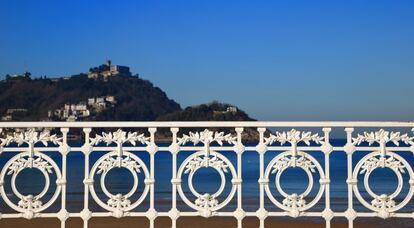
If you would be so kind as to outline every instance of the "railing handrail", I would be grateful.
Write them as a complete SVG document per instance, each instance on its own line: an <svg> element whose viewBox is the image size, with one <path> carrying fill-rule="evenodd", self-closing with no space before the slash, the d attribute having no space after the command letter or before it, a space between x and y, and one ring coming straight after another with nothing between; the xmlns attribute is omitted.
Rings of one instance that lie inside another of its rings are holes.
<svg viewBox="0 0 414 228"><path fill-rule="evenodd" d="M57 122L35 122L32 121L28 122L0 122L0 128L31 128L29 127L38 128L44 127L49 128L58 128L62 127L67 128L83 128L87 127L96 128L106 127L104 128L121 127L143 128L150 127L237 127L304 127L302 128L311 127L376 127L374 128L383 127L414 127L414 122L410 121L105 121L71 122L55 121Z"/></svg>

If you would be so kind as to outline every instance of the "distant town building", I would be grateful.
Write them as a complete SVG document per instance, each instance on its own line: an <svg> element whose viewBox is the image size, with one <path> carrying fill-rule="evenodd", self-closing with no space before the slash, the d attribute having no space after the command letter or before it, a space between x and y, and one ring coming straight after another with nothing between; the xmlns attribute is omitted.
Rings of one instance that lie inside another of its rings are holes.
<svg viewBox="0 0 414 228"><path fill-rule="evenodd" d="M74 121L87 118L95 114L103 111L109 107L114 107L116 103L116 100L114 96L105 96L101 97L96 97L88 98L86 102L81 102L74 104L66 104L62 107L55 110L48 110L48 118L51 119L63 120L70 121Z"/></svg>
<svg viewBox="0 0 414 228"><path fill-rule="evenodd" d="M95 104L95 98L88 98L88 105L93 106L91 105Z"/></svg>
<svg viewBox="0 0 414 228"><path fill-rule="evenodd" d="M227 107L227 110L225 111L233 113L237 113L238 109L237 111L237 107L231 106Z"/></svg>
<svg viewBox="0 0 414 228"><path fill-rule="evenodd" d="M73 115L69 116L66 120L66 121L71 122L73 122L77 120L78 119L77 116Z"/></svg>
<svg viewBox="0 0 414 228"><path fill-rule="evenodd" d="M20 116L20 117L26 113L27 113L28 110L24 108L15 108L13 109L7 109L6 113L7 114L3 116L2 115L1 120L5 121L9 121L14 120L16 116ZM18 117L17 119L19 119Z"/></svg>
<svg viewBox="0 0 414 228"><path fill-rule="evenodd" d="M13 119L11 115L4 115L6 116L2 116L1 120L4 121L11 121Z"/></svg>
<svg viewBox="0 0 414 228"><path fill-rule="evenodd" d="M111 60L107 60L104 64L98 67L91 68L89 71L88 76L90 78L97 78L101 76L105 79L112 76L131 76L130 68L126 66L114 65L112 64Z"/></svg>
<svg viewBox="0 0 414 228"><path fill-rule="evenodd" d="M113 96L106 96L105 100L110 103L115 103L115 97Z"/></svg>
<svg viewBox="0 0 414 228"><path fill-rule="evenodd" d="M104 97L99 97L97 98L96 99L96 103L100 104L98 103L104 103L105 102Z"/></svg>
<svg viewBox="0 0 414 228"><path fill-rule="evenodd" d="M28 110L24 108L17 108L15 109L8 109L6 113L8 114L12 114L16 112L27 112Z"/></svg>

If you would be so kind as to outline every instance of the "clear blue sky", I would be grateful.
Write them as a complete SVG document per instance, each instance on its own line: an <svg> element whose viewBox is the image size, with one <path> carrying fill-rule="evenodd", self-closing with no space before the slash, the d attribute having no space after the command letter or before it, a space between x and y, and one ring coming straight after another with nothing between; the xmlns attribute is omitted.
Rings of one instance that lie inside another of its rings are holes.
<svg viewBox="0 0 414 228"><path fill-rule="evenodd" d="M19 73L27 69L36 76L43 75L54 76L74 74L87 71L89 67L98 65L108 58L117 64L130 66L132 71L149 80L164 90L172 98L184 106L218 100L236 104L254 117L263 120L414 120L414 1L274 1L173 1L44 1L2 0L0 4L0 75Z"/></svg>

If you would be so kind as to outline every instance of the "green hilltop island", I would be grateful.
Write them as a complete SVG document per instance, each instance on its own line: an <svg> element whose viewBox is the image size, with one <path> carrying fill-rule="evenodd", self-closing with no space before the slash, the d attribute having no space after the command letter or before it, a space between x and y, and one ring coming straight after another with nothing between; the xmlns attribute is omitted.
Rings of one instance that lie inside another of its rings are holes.
<svg viewBox="0 0 414 228"><path fill-rule="evenodd" d="M243 111L233 105L216 102L188 107L184 109L175 101L169 98L166 93L147 80L140 78L138 74L132 74L129 67L114 64L109 60L102 65L90 68L88 72L70 76L50 78L45 76L32 78L29 72L19 75L6 75L4 80L0 81L0 109L1 121L255 121Z"/></svg>

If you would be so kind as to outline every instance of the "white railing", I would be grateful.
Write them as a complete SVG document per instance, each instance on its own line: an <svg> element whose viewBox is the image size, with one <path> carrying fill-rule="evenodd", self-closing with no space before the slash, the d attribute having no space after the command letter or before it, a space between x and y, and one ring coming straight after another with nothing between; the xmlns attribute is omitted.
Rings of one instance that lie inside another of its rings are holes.
<svg viewBox="0 0 414 228"><path fill-rule="evenodd" d="M154 227L154 220L159 216L169 217L172 221L172 227L176 227L177 218L189 216L221 216L234 217L241 228L244 217L257 217L260 221L260 228L265 227L265 218L282 216L299 217L320 217L326 221L326 227L330 227L332 218L341 217L348 219L349 227L353 227L354 220L358 217L403 218L414 218L414 212L404 211L414 193L414 173L411 166L412 162L406 155L414 153L414 123L410 122L74 122L2 122L0 126L2 132L0 148L2 154L11 153L10 158L1 165L0 182L0 196L13 213L1 211L0 219L15 218L58 218L64 228L68 218L80 216L86 228L91 217L120 217L130 216L146 217L150 222L150 227ZM68 154L73 152L84 153L83 210L68 213L67 186L71 184L67 179L68 165ZM331 153L346 153L347 171L347 210L335 211L331 209L335 202L331 200L330 180ZM157 198L154 186L156 173L155 158L156 153L170 153L172 158L171 202L169 211L156 211ZM258 210L252 211L245 210L242 193L243 181L243 169L242 158L244 153L259 153L258 193L259 201ZM27 195L20 193L15 181L20 172L27 169L38 169L45 177L45 186L39 194ZM389 169L395 173L398 183L393 194L376 194L371 188L369 180L371 173L377 169ZM114 194L107 189L106 176L113 168L125 168L133 175L133 186L127 194ZM309 178L306 191L290 194L284 191L281 177L286 170L295 167L303 170ZM195 174L201 168L215 169L222 183L216 193L200 192L193 186ZM161 129L172 134L167 144L157 142L157 135ZM83 141L78 146L69 144L67 136L73 132ZM332 133L347 139L342 145L332 145ZM245 130L249 130L249 139L256 136L256 142L247 142L243 139ZM190 152L181 162L177 157L182 151ZM95 162L90 159L91 154L101 152ZM264 158L271 150L274 154L269 162ZM322 159L316 159L311 152L322 153ZM227 129L226 133L209 130L213 128ZM111 129L103 133L95 133L94 129ZM146 163L140 156L145 153L150 157ZM364 154L357 162L353 156L358 153ZM233 202L236 208L230 211L225 209ZM137 209L145 204L149 204L145 212ZM361 204L365 210L357 211L355 204ZM102 209L93 212L92 202ZM60 207L55 212L49 210L57 203ZM228 158L228 153L234 153L234 161ZM315 210L317 204L323 205L322 210ZM46 200L50 188L55 190ZM52 158L53 152L61 155L57 158ZM191 128L204 129L191 131ZM183 210L180 204L187 205Z"/></svg>

